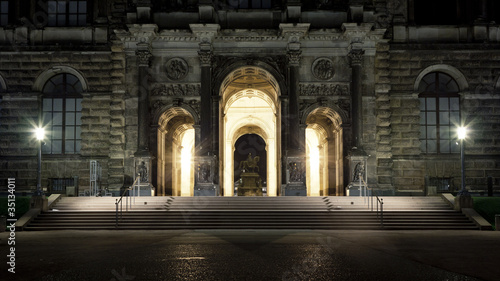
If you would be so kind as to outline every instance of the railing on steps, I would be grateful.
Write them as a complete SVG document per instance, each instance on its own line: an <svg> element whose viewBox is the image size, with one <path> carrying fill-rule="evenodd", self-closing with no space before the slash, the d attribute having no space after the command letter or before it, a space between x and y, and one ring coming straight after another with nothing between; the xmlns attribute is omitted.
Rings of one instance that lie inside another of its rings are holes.
<svg viewBox="0 0 500 281"><path fill-rule="evenodd" d="M368 204L368 209L370 209L370 200L371 202L371 210L373 213L373 202L374 196L376 197L377 202L376 215L378 220L380 218L381 229L382 228L384 227L383 222L383 199L378 197L379 196L373 194L373 188L370 188L368 185L361 176L361 174L359 175L360 183L360 197L362 194L362 190L364 190L364 197L366 200ZM379 213L379 204L380 206L380 216Z"/></svg>
<svg viewBox="0 0 500 281"><path fill-rule="evenodd" d="M123 198L127 191L133 191L133 195L131 198L130 193L126 197L126 212L128 212L129 206L130 203L130 210L132 207L132 200L134 200L134 205L135 203L136 191L136 185L137 187L137 191L140 191L140 175L139 173L131 187L125 189L120 198L116 200L115 204L116 210L116 225L114 226L118 227L119 223L119 219L120 221L122 220L123 210L122 206Z"/></svg>
<svg viewBox="0 0 500 281"><path fill-rule="evenodd" d="M380 205L380 218L381 228L385 227L384 226L383 211L383 199L379 198L378 195L375 195L377 200L377 220L379 217L379 210L378 206Z"/></svg>

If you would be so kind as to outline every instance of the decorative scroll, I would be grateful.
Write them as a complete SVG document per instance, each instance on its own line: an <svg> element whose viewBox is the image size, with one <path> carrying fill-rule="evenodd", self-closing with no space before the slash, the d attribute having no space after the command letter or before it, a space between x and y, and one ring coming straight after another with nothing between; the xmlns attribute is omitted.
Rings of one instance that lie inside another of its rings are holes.
<svg viewBox="0 0 500 281"><path fill-rule="evenodd" d="M338 84L299 84L299 91L301 96L349 96L349 89L348 85Z"/></svg>
<svg viewBox="0 0 500 281"><path fill-rule="evenodd" d="M168 60L165 66L166 74L169 79L175 81L183 79L187 74L188 72L188 65L186 61L180 58L173 58L169 60Z"/></svg>
<svg viewBox="0 0 500 281"><path fill-rule="evenodd" d="M332 60L331 60L327 58L319 58L313 62L312 67L312 72L315 77L322 80L327 80L331 79L334 75L334 68Z"/></svg>
<svg viewBox="0 0 500 281"><path fill-rule="evenodd" d="M199 96L201 88L199 84L159 84L154 86L152 90L152 96Z"/></svg>

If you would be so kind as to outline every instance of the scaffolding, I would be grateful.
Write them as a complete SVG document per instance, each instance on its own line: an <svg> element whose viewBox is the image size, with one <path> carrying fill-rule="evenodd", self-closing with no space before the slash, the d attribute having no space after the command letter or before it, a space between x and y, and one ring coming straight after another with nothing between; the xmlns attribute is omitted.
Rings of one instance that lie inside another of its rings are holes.
<svg viewBox="0 0 500 281"><path fill-rule="evenodd" d="M90 196L99 196L100 194L100 186L102 170L100 163L96 160L90 160Z"/></svg>

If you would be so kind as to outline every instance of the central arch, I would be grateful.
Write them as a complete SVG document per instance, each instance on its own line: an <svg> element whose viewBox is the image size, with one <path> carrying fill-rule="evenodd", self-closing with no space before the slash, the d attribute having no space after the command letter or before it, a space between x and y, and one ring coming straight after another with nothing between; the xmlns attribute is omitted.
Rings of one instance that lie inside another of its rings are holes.
<svg viewBox="0 0 500 281"><path fill-rule="evenodd" d="M248 134L255 134L261 137L265 142L267 175L265 180L267 184L267 196L276 196L280 182L280 169L279 160L281 155L279 147L281 141L279 132L281 131L280 124L279 85L276 80L269 72L262 68L254 66L244 66L236 69L227 75L221 84L220 91L221 96L220 125L220 159L223 159L221 168L223 196L234 196L234 175L235 171L234 156L236 141L242 136Z"/></svg>

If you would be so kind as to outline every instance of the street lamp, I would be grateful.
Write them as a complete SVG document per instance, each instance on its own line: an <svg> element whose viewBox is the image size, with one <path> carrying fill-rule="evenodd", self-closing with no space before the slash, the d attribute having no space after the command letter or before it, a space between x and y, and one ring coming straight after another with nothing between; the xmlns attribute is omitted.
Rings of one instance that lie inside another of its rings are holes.
<svg viewBox="0 0 500 281"><path fill-rule="evenodd" d="M38 168L37 173L38 171L37 180L37 188L34 195L37 196L42 196L43 192L41 186L41 163L42 147L42 143L45 136L45 129L40 127L39 127L35 129L35 134L36 138L38 141Z"/></svg>
<svg viewBox="0 0 500 281"><path fill-rule="evenodd" d="M464 139L466 138L467 132L467 128L465 127L458 127L457 130L458 139L460 140L460 148L461 168L461 189L458 194L464 196L465 194L465 196L469 195L468 191L466 190L465 179L465 158Z"/></svg>

